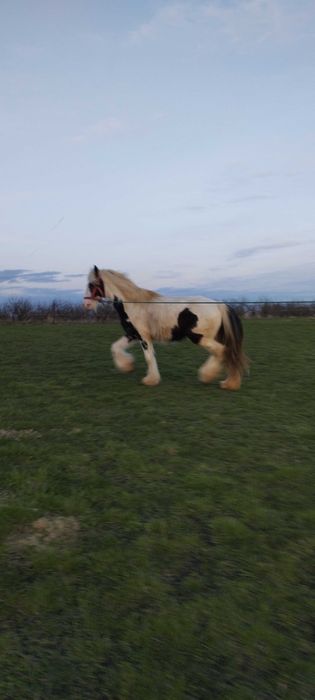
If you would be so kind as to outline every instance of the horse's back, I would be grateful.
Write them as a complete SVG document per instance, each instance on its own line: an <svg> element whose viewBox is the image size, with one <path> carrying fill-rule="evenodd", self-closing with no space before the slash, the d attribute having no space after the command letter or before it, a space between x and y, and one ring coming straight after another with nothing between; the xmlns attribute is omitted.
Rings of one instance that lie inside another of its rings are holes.
<svg viewBox="0 0 315 700"><path fill-rule="evenodd" d="M147 318L152 338L162 341L179 340L187 335L192 331L200 336L209 334L213 337L217 332L221 324L222 316L220 309L220 305L215 301L202 296L183 299L176 297L161 297L151 305L150 303L147 308Z"/></svg>

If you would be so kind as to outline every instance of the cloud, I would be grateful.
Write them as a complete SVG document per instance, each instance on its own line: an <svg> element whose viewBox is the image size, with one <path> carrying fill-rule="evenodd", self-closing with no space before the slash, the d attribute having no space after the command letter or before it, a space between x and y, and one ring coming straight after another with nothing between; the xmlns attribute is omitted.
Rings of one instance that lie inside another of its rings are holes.
<svg viewBox="0 0 315 700"><path fill-rule="evenodd" d="M188 4L179 2L181 3L172 3L160 9L149 19L145 22L141 23L137 28L130 32L130 37L131 41L136 43L142 40L152 37L161 30L164 26L176 27L186 22L190 13L189 6Z"/></svg>
<svg viewBox="0 0 315 700"><path fill-rule="evenodd" d="M18 280L23 273L27 272L26 270L20 269L3 269L5 270L0 270L0 283L7 282L13 282Z"/></svg>
<svg viewBox="0 0 315 700"><path fill-rule="evenodd" d="M262 252L278 250L283 249L303 246L313 242L314 241L307 241L297 242L287 242L271 244L260 245L241 249L235 251L231 258L232 259L239 258L243 258L250 257Z"/></svg>
<svg viewBox="0 0 315 700"><path fill-rule="evenodd" d="M288 267L285 269L279 269L272 272L266 272L256 273L255 276L238 276L231 278L222 279L216 281L216 289L226 285L242 294L258 294L262 298L267 296L275 301L280 298L295 298L315 300L315 262Z"/></svg>
<svg viewBox="0 0 315 700"><path fill-rule="evenodd" d="M36 282L41 283L45 283L58 282L62 277L62 273L57 271L53 271L33 272L28 270L22 269L13 269L9 270L0 270L0 283L10 282L10 284L15 282L22 283Z"/></svg>
<svg viewBox="0 0 315 700"><path fill-rule="evenodd" d="M157 271L156 275L155 276L160 279L175 279L180 277L180 273L173 270L166 270L164 271Z"/></svg>
<svg viewBox="0 0 315 700"><path fill-rule="evenodd" d="M266 194L254 194L256 195L251 195L243 196L227 200L226 203L230 204L239 203L261 201L276 199L276 195Z"/></svg>
<svg viewBox="0 0 315 700"><path fill-rule="evenodd" d="M179 209L186 211L194 211L198 212L207 210L209 208L203 205L186 205L182 207Z"/></svg>
<svg viewBox="0 0 315 700"><path fill-rule="evenodd" d="M47 283L58 282L61 275L61 273L57 271L46 271L44 272L35 272L23 274L22 279L25 282L30 282Z"/></svg>
<svg viewBox="0 0 315 700"><path fill-rule="evenodd" d="M82 298L82 289L70 289L72 290L61 289L57 287L46 289L48 288L42 287L33 287L29 288L25 288L24 291L25 295L30 296L43 297L43 296L51 298L60 297L67 298L72 297L75 295L80 295ZM21 293L21 290L18 291Z"/></svg>
<svg viewBox="0 0 315 700"><path fill-rule="evenodd" d="M222 34L233 44L239 44L245 37L250 39L252 43L262 42L269 38L276 36L283 32L286 24L291 21L290 12L287 6L285 9L283 0L240 0L230 4L214 1L208 2L204 7L204 14L207 19L216 25L218 30Z"/></svg>
<svg viewBox="0 0 315 700"><path fill-rule="evenodd" d="M8 44L7 49L14 54L16 54L20 59L24 60L33 59L33 58L37 59L43 51L43 47L39 45L23 42Z"/></svg>
<svg viewBox="0 0 315 700"><path fill-rule="evenodd" d="M57 271L45 271L37 272L21 269L14 269L10 270L0 270L0 296L11 294L22 296L46 295L51 296L55 294L72 295L76 293L82 293L82 286L80 290L69 288L72 279L77 278L83 279L87 275L79 274L67 274Z"/></svg>
<svg viewBox="0 0 315 700"><path fill-rule="evenodd" d="M267 179L275 177L278 173L274 171L270 170L268 171L258 171L251 174L252 179Z"/></svg>
<svg viewBox="0 0 315 700"><path fill-rule="evenodd" d="M102 138L110 136L114 134L120 133L124 130L124 126L121 120L114 117L109 117L87 126L82 129L82 131L72 138L72 141L76 143L82 143L90 141L95 139Z"/></svg>
<svg viewBox="0 0 315 700"><path fill-rule="evenodd" d="M87 278L85 274L69 274L56 271L47 270L38 272L30 270L20 269L12 269L10 270L0 270L0 297L2 300L13 296L27 298L50 299L57 298L68 299L81 298L83 293L84 288L83 279ZM83 281L79 289L72 287L72 280L79 278Z"/></svg>
<svg viewBox="0 0 315 700"><path fill-rule="evenodd" d="M315 301L315 262L294 266L283 270L276 270L272 272L264 272L249 276L218 277L213 283L209 278L197 281L189 286L180 288L174 285L170 287L161 287L158 291L166 295L180 296L183 300L191 296L200 295L220 300L263 300L268 299L272 301L298 300Z"/></svg>
<svg viewBox="0 0 315 700"><path fill-rule="evenodd" d="M224 0L195 0L195 2L172 2L159 9L147 20L130 32L129 37L132 43L137 43L155 38L167 28L177 29L189 25L204 29L211 32L216 45L221 44L223 37L227 43L235 47L241 45L245 42L251 45L262 43L266 41L275 41L301 38L301 36L312 35L312 26L310 21L315 16L314 7L306 0L302 0L298 3L289 0L235 0L231 3Z"/></svg>
<svg viewBox="0 0 315 700"><path fill-rule="evenodd" d="M236 162L229 162L221 173L216 174L215 183L207 186L207 192L213 195L225 195L234 191L239 191L241 198L243 190L245 192L244 197L261 199L270 198L271 196L267 189L271 180L276 181L280 178L292 176L285 172L270 171L256 171L246 170L243 164ZM263 192L257 192L257 186L261 186L262 182L266 190ZM252 193L248 194L249 189L252 189ZM236 201L231 199L230 201Z"/></svg>

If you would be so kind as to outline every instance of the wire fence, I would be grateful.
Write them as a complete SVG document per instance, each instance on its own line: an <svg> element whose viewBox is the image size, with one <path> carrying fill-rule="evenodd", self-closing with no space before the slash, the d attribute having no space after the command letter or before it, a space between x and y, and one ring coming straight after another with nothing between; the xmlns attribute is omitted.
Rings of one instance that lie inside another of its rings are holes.
<svg viewBox="0 0 315 700"><path fill-rule="evenodd" d="M308 301L306 300L272 300L262 301L230 300L209 300L201 299L201 300L190 298L184 300L181 297L170 300L163 300L165 299L157 300L118 300L125 304L135 304L168 305L185 304L189 305L198 304L198 305L202 304L209 305L214 304L237 305L255 305L257 306L262 304L303 305L315 305L315 300ZM98 301L104 305L114 303L110 300L102 299Z"/></svg>
<svg viewBox="0 0 315 700"><path fill-rule="evenodd" d="M54 323L72 321L81 321L93 323L116 320L117 316L113 303L107 300L98 305L97 312L85 309L82 303L58 301L43 303L33 303L26 298L12 298L0 305L0 322L14 322L18 321L27 322L41 322ZM128 305L132 303L152 306L153 305L210 305L225 304L233 307L239 315L245 318L291 317L315 317L315 300L295 300L290 299L270 300L265 299L255 301L243 299L239 300L235 299L225 300L189 299L180 297L171 299L133 300L124 303Z"/></svg>

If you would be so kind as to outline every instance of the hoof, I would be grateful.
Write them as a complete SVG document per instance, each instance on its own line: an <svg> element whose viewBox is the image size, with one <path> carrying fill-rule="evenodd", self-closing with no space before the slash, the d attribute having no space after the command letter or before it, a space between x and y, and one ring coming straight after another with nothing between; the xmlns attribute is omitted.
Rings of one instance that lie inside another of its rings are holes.
<svg viewBox="0 0 315 700"><path fill-rule="evenodd" d="M135 367L134 363L132 360L130 363L126 363L126 364L118 368L122 373L130 373L134 371Z"/></svg>
<svg viewBox="0 0 315 700"><path fill-rule="evenodd" d="M160 382L160 377L155 377L145 376L142 380L142 384L146 385L147 386L155 386L159 384Z"/></svg>
<svg viewBox="0 0 315 700"><path fill-rule="evenodd" d="M221 389L227 390L236 391L240 389L241 384L240 380L232 380L226 379L228 380L221 381L220 384Z"/></svg>
<svg viewBox="0 0 315 700"><path fill-rule="evenodd" d="M201 370L198 373L198 375L199 381L205 384L209 384L210 383L214 380L217 375L215 374L213 375Z"/></svg>
<svg viewBox="0 0 315 700"><path fill-rule="evenodd" d="M203 383L203 384L207 384L211 383L212 379L205 376L203 376L199 375L199 381Z"/></svg>
<svg viewBox="0 0 315 700"><path fill-rule="evenodd" d="M127 358L122 361L118 361L114 359L114 363L117 369L122 373L129 373L135 370L135 363L133 358Z"/></svg>

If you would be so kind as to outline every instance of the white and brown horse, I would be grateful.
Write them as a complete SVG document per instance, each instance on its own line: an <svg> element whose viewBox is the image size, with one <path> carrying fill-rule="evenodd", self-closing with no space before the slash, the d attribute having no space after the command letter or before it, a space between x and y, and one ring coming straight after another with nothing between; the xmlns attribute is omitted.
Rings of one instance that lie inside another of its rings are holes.
<svg viewBox="0 0 315 700"><path fill-rule="evenodd" d="M236 390L240 388L242 376L247 367L248 362L242 348L243 334L241 322L235 311L224 303L212 302L204 297L189 298L184 303L178 299L163 296L155 292L138 287L123 274L112 270L100 269L94 266L89 273L84 303L87 309L96 309L97 304L107 299L112 300L121 322L125 334L111 346L114 364L121 372L131 372L134 367L134 358L126 349L136 342L140 342L147 364L147 373L142 382L150 386L157 385L160 381L160 375L154 351L153 342L177 341L186 338L209 351L210 356L199 370L199 379L203 382L208 383L215 379L225 366L227 373L227 378L219 383L223 389Z"/></svg>

